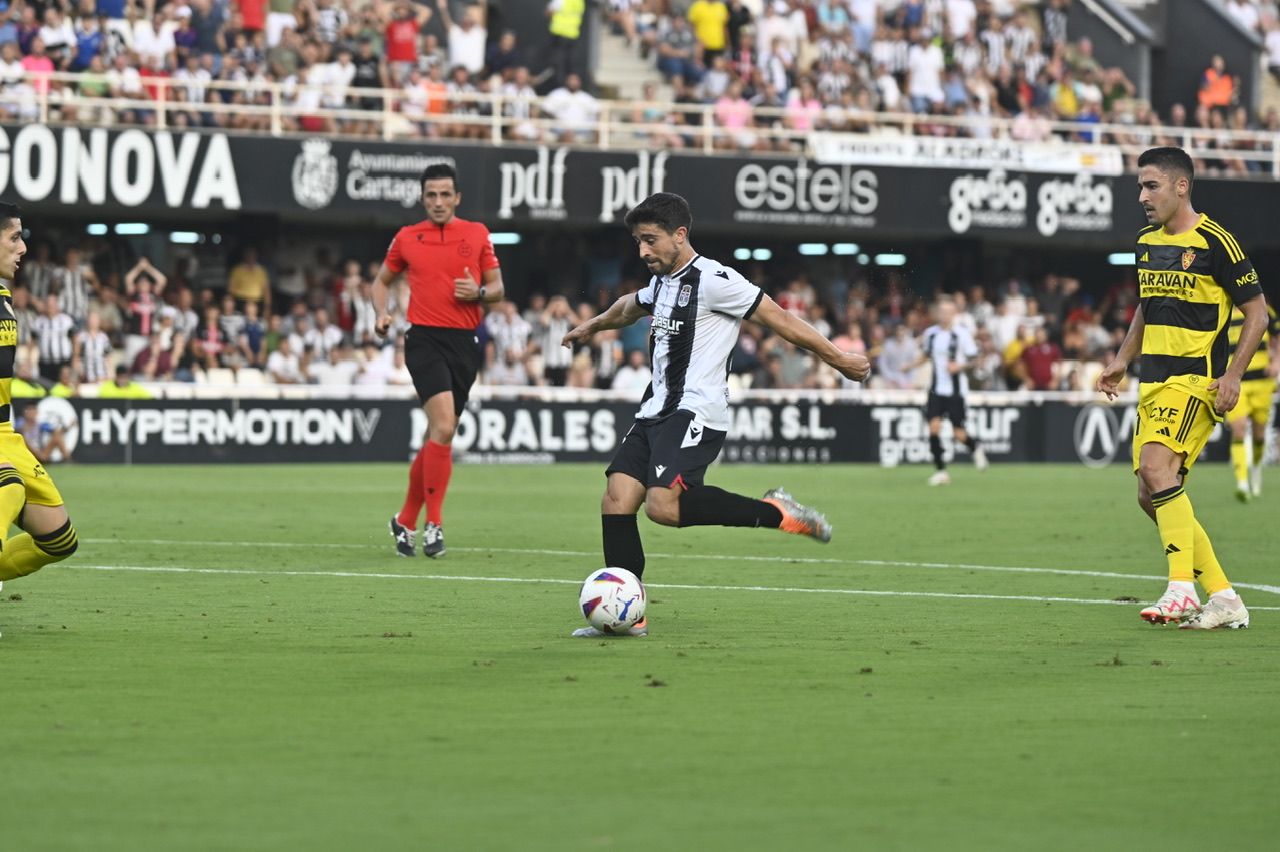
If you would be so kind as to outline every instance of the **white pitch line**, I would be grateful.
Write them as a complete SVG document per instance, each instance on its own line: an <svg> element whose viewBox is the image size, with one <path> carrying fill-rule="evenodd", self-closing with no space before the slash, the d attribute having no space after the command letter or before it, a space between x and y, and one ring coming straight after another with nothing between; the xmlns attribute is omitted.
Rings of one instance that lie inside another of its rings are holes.
<svg viewBox="0 0 1280 852"><path fill-rule="evenodd" d="M863 566L982 571L991 572L1091 577L1148 581L1168 580L1165 576L1131 574L1080 569L1069 569L1017 566L1002 566L956 563L776 556L763 556L685 553L679 554L650 552L648 556L652 558L714 561L787 563L819 565L859 565ZM84 544L137 544L283 548L311 549L316 548L333 548L367 550L381 549L382 545L329 542L307 543L284 542L210 541L193 541L158 539L79 539ZM553 549L456 547L451 549L457 552L563 556L579 558L598 557L596 552ZM1280 586L1262 584L1232 583L1237 588L1280 595Z"/></svg>
<svg viewBox="0 0 1280 852"><path fill-rule="evenodd" d="M412 574L377 572L324 571L300 571L296 570L268 571L245 569L198 568L172 566L79 565L73 563L65 567L106 572L116 571L150 573L248 576L282 576L420 580L494 583L579 585L581 581L556 578L523 578L456 575ZM789 587L646 583L646 588L706 591L786 593L883 597L906 597L1078 604L1085 605L1131 606L1131 602L1108 599L1088 599L1052 596L1034 596L880 590ZM1280 607L1251 607L1257 610L1280 611Z"/></svg>

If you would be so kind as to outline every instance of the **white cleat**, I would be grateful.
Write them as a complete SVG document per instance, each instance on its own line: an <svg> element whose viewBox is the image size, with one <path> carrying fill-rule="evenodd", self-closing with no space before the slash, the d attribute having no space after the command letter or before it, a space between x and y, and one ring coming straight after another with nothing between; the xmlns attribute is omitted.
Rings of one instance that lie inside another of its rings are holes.
<svg viewBox="0 0 1280 852"><path fill-rule="evenodd" d="M1259 464L1251 467L1250 473L1249 484L1251 496L1255 498L1261 497L1262 491L1263 465Z"/></svg>
<svg viewBox="0 0 1280 852"><path fill-rule="evenodd" d="M428 521L423 532L423 556L434 559L444 555L446 550L443 534L442 526Z"/></svg>
<svg viewBox="0 0 1280 852"><path fill-rule="evenodd" d="M1227 599L1220 595L1211 596L1200 612L1185 619L1178 625L1180 629L1195 629L1206 630L1222 628L1231 629L1241 629L1248 628L1250 623L1249 613L1241 598Z"/></svg>
<svg viewBox="0 0 1280 852"><path fill-rule="evenodd" d="M627 636L636 637L648 636L647 617L629 628L623 633L606 633L594 627L585 627L574 630L571 635L575 638L622 638Z"/></svg>
<svg viewBox="0 0 1280 852"><path fill-rule="evenodd" d="M1143 608L1139 613L1142 619L1154 624L1162 624L1177 623L1190 617L1200 612L1201 608L1198 598L1194 593L1188 594L1177 589L1169 588L1155 604Z"/></svg>
<svg viewBox="0 0 1280 852"><path fill-rule="evenodd" d="M928 484L931 486L936 486L949 485L951 481L948 471L943 470L939 470L929 477Z"/></svg>
<svg viewBox="0 0 1280 852"><path fill-rule="evenodd" d="M978 471L985 471L990 465L989 461L985 452L981 446L976 446L972 454L973 463Z"/></svg>
<svg viewBox="0 0 1280 852"><path fill-rule="evenodd" d="M1239 481L1237 484L1235 494L1237 500L1241 503L1248 503L1252 498L1251 488L1247 482Z"/></svg>

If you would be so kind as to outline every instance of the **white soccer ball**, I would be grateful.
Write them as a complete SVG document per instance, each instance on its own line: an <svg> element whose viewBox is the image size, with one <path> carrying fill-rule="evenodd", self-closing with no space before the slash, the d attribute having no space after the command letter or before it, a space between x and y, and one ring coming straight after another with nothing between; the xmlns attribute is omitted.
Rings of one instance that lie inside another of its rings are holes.
<svg viewBox="0 0 1280 852"><path fill-rule="evenodd" d="M583 583L579 601L581 610L590 625L605 633L623 633L644 618L647 600L644 586L638 577L625 569L608 567L594 571Z"/></svg>

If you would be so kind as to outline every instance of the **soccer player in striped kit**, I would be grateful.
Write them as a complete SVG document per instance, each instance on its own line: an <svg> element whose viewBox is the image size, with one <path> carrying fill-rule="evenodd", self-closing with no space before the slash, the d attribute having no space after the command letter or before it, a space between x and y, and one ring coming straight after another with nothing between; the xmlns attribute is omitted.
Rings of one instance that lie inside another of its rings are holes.
<svg viewBox="0 0 1280 852"><path fill-rule="evenodd" d="M656 193L628 212L625 221L653 278L638 292L622 296L605 312L575 327L563 339L564 346L588 342L596 333L629 325L647 315L652 315L651 353L652 381L643 398L635 420L606 471L607 486L601 503L604 563L643 576L645 558L636 516L642 506L653 522L678 527L714 525L734 527L771 528L828 542L833 531L826 517L776 488L756 500L703 483L706 468L718 457L729 427L728 385L729 360L743 320L752 320L811 353L851 380L864 381L871 370L865 356L841 351L810 325L786 311L735 270L698 254L691 245L692 214L684 197L670 193ZM603 635L592 626L575 631L574 636L591 637ZM647 635L647 621L632 626L630 635Z"/></svg>

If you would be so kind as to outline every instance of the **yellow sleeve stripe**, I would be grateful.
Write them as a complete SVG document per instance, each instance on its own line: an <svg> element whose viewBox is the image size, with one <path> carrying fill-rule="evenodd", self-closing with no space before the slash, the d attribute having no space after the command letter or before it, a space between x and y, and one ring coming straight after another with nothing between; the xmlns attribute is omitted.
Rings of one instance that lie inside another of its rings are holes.
<svg viewBox="0 0 1280 852"><path fill-rule="evenodd" d="M1235 264L1244 259L1244 254L1236 240L1223 228L1211 219L1206 218L1201 227L1218 237L1226 249L1231 263Z"/></svg>

